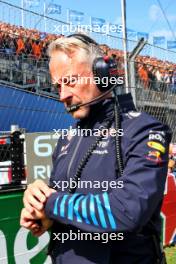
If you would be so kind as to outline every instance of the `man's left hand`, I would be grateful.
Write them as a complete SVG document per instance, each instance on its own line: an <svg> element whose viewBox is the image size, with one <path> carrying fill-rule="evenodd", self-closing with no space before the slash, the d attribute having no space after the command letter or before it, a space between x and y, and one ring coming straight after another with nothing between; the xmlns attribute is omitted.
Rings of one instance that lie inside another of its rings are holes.
<svg viewBox="0 0 176 264"><path fill-rule="evenodd" d="M47 218L45 214L44 210L40 211L36 210L32 213L31 213L25 208L23 208L21 214L20 225L30 230L34 236L40 236L52 226L53 222L53 221Z"/></svg>

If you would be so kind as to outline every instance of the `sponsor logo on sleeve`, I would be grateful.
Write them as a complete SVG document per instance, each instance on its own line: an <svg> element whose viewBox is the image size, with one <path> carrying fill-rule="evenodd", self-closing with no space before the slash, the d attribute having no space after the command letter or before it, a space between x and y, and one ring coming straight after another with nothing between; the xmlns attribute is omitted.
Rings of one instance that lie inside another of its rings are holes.
<svg viewBox="0 0 176 264"><path fill-rule="evenodd" d="M151 131L153 130L149 131L149 141L157 141L161 143L161 144L165 144L165 132L163 131Z"/></svg>
<svg viewBox="0 0 176 264"><path fill-rule="evenodd" d="M147 159L156 163L157 164L161 164L163 162L161 158L161 153L158 151L154 151L156 150L152 151L149 151L148 155L146 156L146 160Z"/></svg>
<svg viewBox="0 0 176 264"><path fill-rule="evenodd" d="M147 144L150 148L157 150L164 154L166 150L164 146L161 144L155 141L148 141Z"/></svg>

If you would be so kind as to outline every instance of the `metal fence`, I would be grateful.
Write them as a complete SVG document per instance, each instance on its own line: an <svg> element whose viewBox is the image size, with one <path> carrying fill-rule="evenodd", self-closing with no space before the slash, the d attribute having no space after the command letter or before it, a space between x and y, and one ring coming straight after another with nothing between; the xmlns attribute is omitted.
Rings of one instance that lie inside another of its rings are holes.
<svg viewBox="0 0 176 264"><path fill-rule="evenodd" d="M0 84L9 84L19 88L25 89L29 91L35 92L39 94L49 95L57 98L57 91L52 87L50 77L48 66L48 60L37 60L32 56L26 56L24 53L19 56L15 54L8 54L1 52L0 55Z"/></svg>
<svg viewBox="0 0 176 264"><path fill-rule="evenodd" d="M133 96L135 102L136 108L140 111L144 111L150 114L155 117L162 122L167 124L171 128L173 135L172 142L176 142L176 125L175 127L176 119L176 67L175 70L173 64L169 65L167 62L161 61L158 65L158 63L152 65L150 58L146 57L147 60L141 61L140 53L134 60L132 63L129 58L130 78L130 90Z"/></svg>
<svg viewBox="0 0 176 264"><path fill-rule="evenodd" d="M7 85L34 92L38 94L47 95L57 97L57 94L52 87L48 67L48 59L46 51L48 46L51 41L59 37L63 37L63 30L53 33L52 28L64 28L59 26L67 26L67 34L72 33L67 22L57 20L16 6L0 0L0 7L2 11L0 14L0 29L0 84ZM176 64L172 61L176 61L176 52L168 50L145 43L143 48L133 62L133 68L129 67L130 83L129 90L132 92L134 100L138 109L146 111L155 116L163 122L168 123L173 131L173 141L176 141L175 121L176 83ZM96 41L100 43L102 48L106 54L114 57L117 61L119 72L124 75L124 70L123 47L122 38L118 36L99 33L90 31L89 33ZM137 43L137 40L128 40L127 43L129 64L131 63L130 59L130 55ZM25 20L25 24L28 28L21 27L21 16L22 12ZM143 68L143 74L141 74L141 68ZM9 25L9 17L11 22Z"/></svg>
<svg viewBox="0 0 176 264"><path fill-rule="evenodd" d="M172 142L176 142L176 125L175 127L176 121L176 94L171 93L171 92L167 86L166 86L164 91L160 91L153 89L153 83L149 85L147 89L143 89L143 84L140 80L137 84L137 87L133 88L129 88L133 95L134 94L135 94L136 106L137 110L146 112L153 116L159 120L163 123L167 124L171 129L173 134L172 141Z"/></svg>

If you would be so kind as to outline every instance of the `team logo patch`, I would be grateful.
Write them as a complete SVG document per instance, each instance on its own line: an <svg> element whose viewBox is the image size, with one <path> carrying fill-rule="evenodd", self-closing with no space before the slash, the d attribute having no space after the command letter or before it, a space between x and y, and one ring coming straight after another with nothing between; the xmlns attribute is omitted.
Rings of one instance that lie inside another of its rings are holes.
<svg viewBox="0 0 176 264"><path fill-rule="evenodd" d="M161 144L157 142L153 141L148 141L147 144L149 147L159 151L164 154L165 152L165 147Z"/></svg>
<svg viewBox="0 0 176 264"><path fill-rule="evenodd" d="M107 141L101 141L98 143L98 147L102 148L106 148L108 146L109 142L109 140Z"/></svg>
<svg viewBox="0 0 176 264"><path fill-rule="evenodd" d="M136 111L130 111L125 115L129 116L127 117L131 119L134 118L135 118L141 115L141 113Z"/></svg>
<svg viewBox="0 0 176 264"><path fill-rule="evenodd" d="M158 164L161 164L162 162L161 155L159 151L149 151L148 155L146 157L147 159L152 161Z"/></svg>

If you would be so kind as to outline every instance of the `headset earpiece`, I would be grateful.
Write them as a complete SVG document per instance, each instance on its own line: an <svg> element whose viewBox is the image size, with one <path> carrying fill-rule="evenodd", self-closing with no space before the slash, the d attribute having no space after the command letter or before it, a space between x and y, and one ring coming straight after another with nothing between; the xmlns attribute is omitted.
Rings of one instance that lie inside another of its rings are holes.
<svg viewBox="0 0 176 264"><path fill-rule="evenodd" d="M115 83L115 78L116 80L118 76L117 71L117 65L116 60L108 56L104 56L102 57L96 58L93 62L93 64L92 69L95 80L97 86L100 91L105 92L109 90ZM98 46L98 43L88 36L83 34L82 34L77 33L67 36L68 38L73 37L80 40L81 41L86 44L89 45L94 44L92 45Z"/></svg>
<svg viewBox="0 0 176 264"><path fill-rule="evenodd" d="M95 59L93 63L93 69L92 67L93 72L97 87L99 88L99 90L104 92L110 89L115 83L116 78L118 77L117 72L117 64L114 59L111 58L107 56L103 56L105 57L100 57Z"/></svg>

